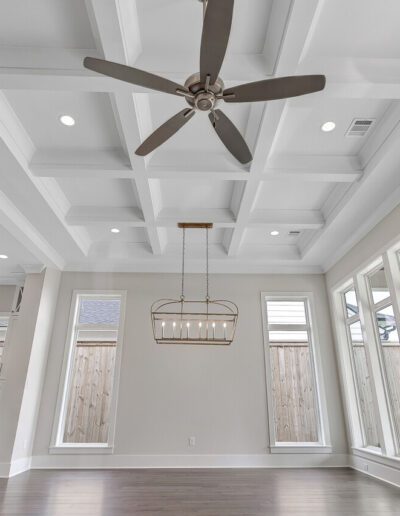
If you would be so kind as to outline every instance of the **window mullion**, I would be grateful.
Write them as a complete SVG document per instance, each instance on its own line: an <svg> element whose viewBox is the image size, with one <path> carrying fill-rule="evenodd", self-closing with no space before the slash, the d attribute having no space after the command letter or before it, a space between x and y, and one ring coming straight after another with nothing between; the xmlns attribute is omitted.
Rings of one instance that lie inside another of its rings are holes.
<svg viewBox="0 0 400 516"><path fill-rule="evenodd" d="M400 265L397 257L395 251L389 251L383 255L383 259L385 268L387 281L390 293L391 299L391 303L393 307L393 310L398 329L400 326Z"/></svg>
<svg viewBox="0 0 400 516"><path fill-rule="evenodd" d="M395 451L395 441L391 421L390 413L382 371L382 365L378 348L379 343L376 331L375 317L374 312L371 308L366 279L362 274L356 274L354 282L356 293L359 303L359 313L364 342L368 368L371 373L371 386L375 412L378 416L378 430L380 437L382 452L387 455L394 455Z"/></svg>

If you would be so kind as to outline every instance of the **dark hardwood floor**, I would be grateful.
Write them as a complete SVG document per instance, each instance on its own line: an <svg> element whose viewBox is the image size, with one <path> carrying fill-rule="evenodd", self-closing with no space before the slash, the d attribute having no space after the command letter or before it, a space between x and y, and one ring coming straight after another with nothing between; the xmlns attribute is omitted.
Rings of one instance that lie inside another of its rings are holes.
<svg viewBox="0 0 400 516"><path fill-rule="evenodd" d="M16 515L37 516L120 516L124 515L197 516L313 516L400 515L400 489L385 484L348 469L300 469L253 470L151 470L59 471L31 471L8 480L0 479L0 514L6 516Z"/></svg>

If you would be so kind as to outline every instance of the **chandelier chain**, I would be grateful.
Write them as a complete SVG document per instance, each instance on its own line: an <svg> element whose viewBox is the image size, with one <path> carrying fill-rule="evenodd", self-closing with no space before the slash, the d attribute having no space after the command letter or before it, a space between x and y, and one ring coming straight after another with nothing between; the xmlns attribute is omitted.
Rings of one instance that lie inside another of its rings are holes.
<svg viewBox="0 0 400 516"><path fill-rule="evenodd" d="M207 226L206 231L206 299L208 302L210 298L209 295L209 229Z"/></svg>
<svg viewBox="0 0 400 516"><path fill-rule="evenodd" d="M181 300L183 301L185 296L184 295L184 287L185 267L185 238L186 234L185 233L186 230L187 229L183 228L182 241L182 267L181 286Z"/></svg>

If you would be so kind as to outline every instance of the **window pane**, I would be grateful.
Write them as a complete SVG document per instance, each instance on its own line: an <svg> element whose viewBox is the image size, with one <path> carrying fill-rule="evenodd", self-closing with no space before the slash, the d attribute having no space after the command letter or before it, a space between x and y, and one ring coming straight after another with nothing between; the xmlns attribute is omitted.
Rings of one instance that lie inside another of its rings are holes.
<svg viewBox="0 0 400 516"><path fill-rule="evenodd" d="M308 346L308 335L307 331L269 331L269 339L270 343L304 343Z"/></svg>
<svg viewBox="0 0 400 516"><path fill-rule="evenodd" d="M360 321L357 321L349 326L351 340L353 344L354 345L359 344L364 345L362 333L361 325Z"/></svg>
<svg viewBox="0 0 400 516"><path fill-rule="evenodd" d="M390 297L390 293L387 284L385 272L384 267L383 267L368 277L369 279L370 288L372 293L373 303L375 304L382 300Z"/></svg>
<svg viewBox="0 0 400 516"><path fill-rule="evenodd" d="M83 298L81 301L79 315L79 324L114 325L118 325L120 316L120 299L93 299Z"/></svg>
<svg viewBox="0 0 400 516"><path fill-rule="evenodd" d="M347 317L351 317L355 315L358 315L359 310L358 309L358 304L355 291L353 287L352 289L344 293L346 307Z"/></svg>
<svg viewBox="0 0 400 516"><path fill-rule="evenodd" d="M305 442L309 443L318 442L318 421L316 401L309 346L270 346L270 352L272 375L272 382L275 434L277 442Z"/></svg>
<svg viewBox="0 0 400 516"><path fill-rule="evenodd" d="M267 300L267 306L268 324L306 324L306 320L305 305L304 301L275 301Z"/></svg>
<svg viewBox="0 0 400 516"><path fill-rule="evenodd" d="M361 419L365 436L365 446L373 446L380 447L377 425L377 418L375 413L375 409L373 401L370 375L366 358L366 352L363 340L360 321L357 321L349 326L349 332L352 344L352 350L354 365L354 370L356 382L356 386L361 414Z"/></svg>
<svg viewBox="0 0 400 516"><path fill-rule="evenodd" d="M380 340L382 344L394 344L399 345L399 338L398 334L392 304L376 313L376 319L379 332Z"/></svg>
<svg viewBox="0 0 400 516"><path fill-rule="evenodd" d="M399 440L400 442L400 346L398 333L392 305L376 313L376 322L378 327L382 353L386 376L393 418L396 426Z"/></svg>
<svg viewBox="0 0 400 516"><path fill-rule="evenodd" d="M307 327L307 318L305 300L268 300L266 304L269 330L268 335L269 339L274 422L275 428L275 438L277 443L314 443L318 442L319 417L317 408L314 375L310 345L309 332L305 329L292 329L294 325ZM280 325L279 330L273 329L275 325Z"/></svg>
<svg viewBox="0 0 400 516"><path fill-rule="evenodd" d="M110 412L115 371L115 365L118 335L118 324L120 317L121 299L114 297L107 299L103 296L90 298L83 296L77 299L79 311L73 332L74 338L65 404L63 436L63 443L92 443L107 444L109 434ZM85 329L78 329L76 324L86 324Z"/></svg>

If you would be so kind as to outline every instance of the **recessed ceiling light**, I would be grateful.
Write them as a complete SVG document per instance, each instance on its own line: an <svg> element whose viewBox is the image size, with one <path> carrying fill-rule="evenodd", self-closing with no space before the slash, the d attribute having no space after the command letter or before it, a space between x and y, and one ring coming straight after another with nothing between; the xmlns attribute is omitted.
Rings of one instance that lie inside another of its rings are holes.
<svg viewBox="0 0 400 516"><path fill-rule="evenodd" d="M120 233L120 229L116 228L112 228L111 231L112 233L116 233L114 234Z"/></svg>
<svg viewBox="0 0 400 516"><path fill-rule="evenodd" d="M321 130L324 132L330 132L334 130L336 126L335 122L331 121L327 121L321 126Z"/></svg>
<svg viewBox="0 0 400 516"><path fill-rule="evenodd" d="M271 236L277 236L281 233L279 231L275 230L271 231Z"/></svg>
<svg viewBox="0 0 400 516"><path fill-rule="evenodd" d="M5 259L3 260L8 259L8 256L4 254L0 254L0 259Z"/></svg>
<svg viewBox="0 0 400 516"><path fill-rule="evenodd" d="M64 115L60 116L60 121L63 125L68 126L74 126L75 124L75 120L72 116L68 115Z"/></svg>

